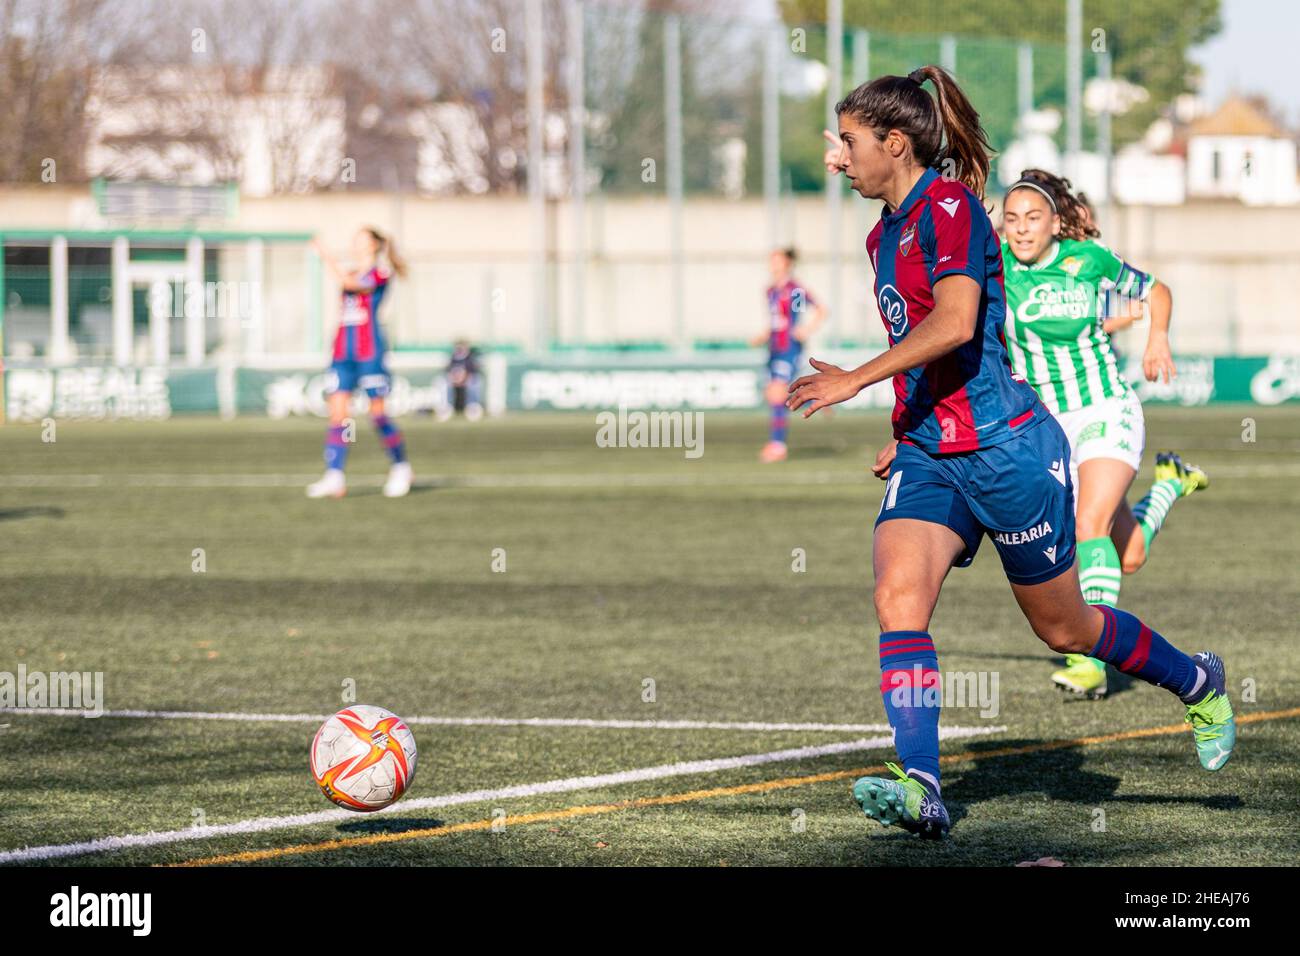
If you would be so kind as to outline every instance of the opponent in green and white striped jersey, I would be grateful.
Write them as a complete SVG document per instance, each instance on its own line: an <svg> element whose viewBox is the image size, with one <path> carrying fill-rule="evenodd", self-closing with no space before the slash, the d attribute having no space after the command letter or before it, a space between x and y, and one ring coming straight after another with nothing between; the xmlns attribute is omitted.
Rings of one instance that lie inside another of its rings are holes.
<svg viewBox="0 0 1300 956"><path fill-rule="evenodd" d="M1108 297L1113 296L1122 304L1146 299L1156 279L1130 266L1108 248L1093 240L1055 239L1037 262L1027 266L1016 259L1006 241L1002 247L1007 308L1005 335L1013 371L1028 380L1052 413L1078 410L1105 399L1127 397L1130 388L1120 373L1108 334L1102 328Z"/></svg>

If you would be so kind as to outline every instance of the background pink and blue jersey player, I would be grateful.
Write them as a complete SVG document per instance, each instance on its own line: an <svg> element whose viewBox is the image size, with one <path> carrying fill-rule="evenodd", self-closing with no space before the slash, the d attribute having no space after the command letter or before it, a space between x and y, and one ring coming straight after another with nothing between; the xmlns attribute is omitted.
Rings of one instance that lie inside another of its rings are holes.
<svg viewBox="0 0 1300 956"><path fill-rule="evenodd" d="M323 478L308 487L307 492L311 498L342 497L346 492L344 470L348 454L350 436L346 425L352 393L360 387L368 394L371 420L392 463L383 493L389 497L400 497L409 492L412 474L400 428L387 416L385 401L390 389L390 377L385 365L385 343L378 315L393 271L401 275L405 269L389 238L372 228L363 228L354 235L352 253L357 268L345 272L319 242L314 247L342 290L340 323L334 340L327 387L329 423L324 452L326 470ZM390 269L381 265L380 256L387 258Z"/></svg>
<svg viewBox="0 0 1300 956"><path fill-rule="evenodd" d="M753 345L767 345L769 353L767 366L768 378L765 397L771 411L770 439L760 456L764 462L782 461L787 455L787 436L788 410L785 404L788 385L796 376L804 343L819 328L825 317L825 309L817 303L810 290L791 275L797 254L792 247L773 251L769 257L769 268L772 280L766 291L769 321L767 330L755 337Z"/></svg>
<svg viewBox="0 0 1300 956"><path fill-rule="evenodd" d="M352 392L361 387L371 397L387 397L390 379L384 364L385 346L377 315L389 283L390 275L377 265L357 277L355 291L344 290L342 297L342 312L334 343L332 355L330 391Z"/></svg>

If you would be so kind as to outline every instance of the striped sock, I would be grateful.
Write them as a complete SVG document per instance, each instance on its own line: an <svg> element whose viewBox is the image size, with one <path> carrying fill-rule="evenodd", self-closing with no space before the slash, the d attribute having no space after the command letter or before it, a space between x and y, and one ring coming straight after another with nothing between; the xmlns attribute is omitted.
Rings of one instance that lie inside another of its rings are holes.
<svg viewBox="0 0 1300 956"><path fill-rule="evenodd" d="M770 440L784 444L787 438L788 418L788 408L783 404L776 404L771 406L772 412Z"/></svg>
<svg viewBox="0 0 1300 956"><path fill-rule="evenodd" d="M395 464L406 461L406 455L403 436L397 425L385 415L372 416L372 423L379 434L382 442L389 456Z"/></svg>
<svg viewBox="0 0 1300 956"><path fill-rule="evenodd" d="M1088 604L1100 604L1112 607L1117 607L1121 587L1122 567L1116 547L1108 535L1078 542L1077 548L1080 564L1079 578L1083 595Z"/></svg>
<svg viewBox="0 0 1300 956"><path fill-rule="evenodd" d="M328 469L344 470L348 452L348 445L344 437L345 426L330 426L327 432L324 454L325 464Z"/></svg>
<svg viewBox="0 0 1300 956"><path fill-rule="evenodd" d="M1141 528L1148 550L1174 503L1181 497L1183 490L1182 482L1177 479L1166 479L1155 483L1145 497L1134 506L1133 513Z"/></svg>
<svg viewBox="0 0 1300 956"><path fill-rule="evenodd" d="M1133 615L1121 609L1099 606L1104 619L1102 632L1090 656L1113 665L1123 672L1155 685L1171 690L1187 703L1191 703L1203 680L1194 661Z"/></svg>
<svg viewBox="0 0 1300 956"><path fill-rule="evenodd" d="M919 775L931 782L935 792L939 793L939 742L938 729L942 697L936 652L930 634L918 631L895 631L880 633L881 691L887 717L894 732L895 747L905 771Z"/></svg>

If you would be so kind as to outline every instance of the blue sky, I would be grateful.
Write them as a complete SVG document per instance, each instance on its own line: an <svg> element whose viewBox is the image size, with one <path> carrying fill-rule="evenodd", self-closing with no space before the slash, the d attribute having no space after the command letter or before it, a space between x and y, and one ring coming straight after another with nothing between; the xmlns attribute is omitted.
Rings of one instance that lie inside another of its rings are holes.
<svg viewBox="0 0 1300 956"><path fill-rule="evenodd" d="M1297 45L1300 41L1300 3L1295 0L1221 0L1221 17L1225 28L1212 41L1192 51L1192 59L1203 67L1205 84L1203 92L1215 106L1231 91L1266 94L1287 120L1296 126L1300 120L1300 71L1297 67Z"/></svg>

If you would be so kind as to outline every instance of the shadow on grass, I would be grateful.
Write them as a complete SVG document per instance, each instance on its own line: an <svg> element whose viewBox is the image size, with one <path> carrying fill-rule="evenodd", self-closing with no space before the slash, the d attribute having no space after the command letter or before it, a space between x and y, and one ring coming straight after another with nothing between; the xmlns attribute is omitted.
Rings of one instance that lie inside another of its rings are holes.
<svg viewBox="0 0 1300 956"><path fill-rule="evenodd" d="M400 833L426 829L441 828L446 825L444 820L432 818L372 818L339 825L337 829L342 832L350 834L367 834Z"/></svg>
<svg viewBox="0 0 1300 956"><path fill-rule="evenodd" d="M1026 739L1017 741L982 742L968 746L977 769L960 775L944 789L954 821L959 818L953 804L958 802L963 810L986 800L1040 794L1052 800L1094 807L1106 804L1192 806L1215 810L1237 809L1245 805L1239 795L1210 793L1194 795L1171 793L1155 795L1118 795L1117 790L1122 781L1121 777L1084 768L1086 755L1081 747L1069 747L1024 754L982 757L979 752L1011 747L1032 746L1040 742ZM1189 743L1187 756L1189 769L1195 769L1194 759Z"/></svg>
<svg viewBox="0 0 1300 956"><path fill-rule="evenodd" d="M65 517L65 512L62 508L50 506L31 506L18 508L0 509L0 521L14 521L42 517L61 519Z"/></svg>

